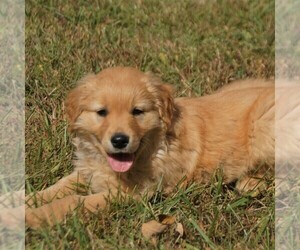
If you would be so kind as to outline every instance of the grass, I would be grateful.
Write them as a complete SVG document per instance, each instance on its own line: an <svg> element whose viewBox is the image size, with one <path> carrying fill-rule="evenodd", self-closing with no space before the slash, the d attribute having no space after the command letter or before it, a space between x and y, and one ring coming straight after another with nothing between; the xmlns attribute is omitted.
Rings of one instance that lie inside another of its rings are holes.
<svg viewBox="0 0 300 250"><path fill-rule="evenodd" d="M22 2L20 1L13 3L5 0L0 2L0 56L2 59L0 65L0 195L0 199L11 191L16 191L24 188L24 175L25 173L24 164L25 153L24 124L24 43L23 30L24 18ZM23 228L16 230L6 230L1 220L0 225L0 249L15 249L24 244L24 237L25 233ZM2 201L0 201L0 218L3 211Z"/></svg>
<svg viewBox="0 0 300 250"><path fill-rule="evenodd" d="M72 158L73 150L65 121L63 101L69 89L73 87L78 79L88 72L96 72L109 66L121 65L137 67L145 71L152 71L177 88L176 96L198 96L210 93L232 80L250 77L274 78L274 1L177 1L139 0L123 1L119 0L87 1L54 1L28 0L26 4L26 192L40 190L53 184L58 180L72 171ZM274 198L272 185L266 192L256 198L239 194L233 189L220 185L221 179L208 185L191 184L188 188L175 190L172 194L166 197L160 193L150 200L145 197L140 201L116 199L104 210L95 215L86 217L78 211L68 218L65 223L54 227L36 231L28 229L26 233L26 248L31 249L180 249L274 249ZM141 224L156 217L160 214L172 214L183 224L185 231L184 237L178 237L172 227L157 237L155 242L146 240L141 234Z"/></svg>

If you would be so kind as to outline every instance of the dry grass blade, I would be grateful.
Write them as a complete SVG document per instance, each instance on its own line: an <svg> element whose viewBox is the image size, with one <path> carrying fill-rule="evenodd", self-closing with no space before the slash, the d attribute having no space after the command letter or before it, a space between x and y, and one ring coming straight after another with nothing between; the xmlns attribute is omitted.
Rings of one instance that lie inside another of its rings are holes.
<svg viewBox="0 0 300 250"><path fill-rule="evenodd" d="M184 233L184 228L182 224L183 223L177 223L176 228L176 232L180 235L178 236L183 237Z"/></svg>
<svg viewBox="0 0 300 250"><path fill-rule="evenodd" d="M143 224L142 227L142 234L145 238L150 239L151 237L163 232L167 227L167 225L164 225L154 220L152 220L148 222Z"/></svg>

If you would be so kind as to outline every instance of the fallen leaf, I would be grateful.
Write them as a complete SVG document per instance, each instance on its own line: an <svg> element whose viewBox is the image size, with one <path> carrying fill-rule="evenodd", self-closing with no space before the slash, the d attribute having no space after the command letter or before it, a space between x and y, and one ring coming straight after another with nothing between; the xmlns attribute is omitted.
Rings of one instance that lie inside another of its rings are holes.
<svg viewBox="0 0 300 250"><path fill-rule="evenodd" d="M148 222L143 224L142 227L142 234L145 238L149 239L153 236L162 232L166 229L167 225L164 225L154 220L152 220Z"/></svg>
<svg viewBox="0 0 300 250"><path fill-rule="evenodd" d="M175 217L173 216L162 214L161 213L158 217L160 223L162 223L164 225L171 225L175 223Z"/></svg>
<svg viewBox="0 0 300 250"><path fill-rule="evenodd" d="M176 230L175 228L176 232L178 232L180 237L183 237L184 233L184 229L182 223L177 223Z"/></svg>

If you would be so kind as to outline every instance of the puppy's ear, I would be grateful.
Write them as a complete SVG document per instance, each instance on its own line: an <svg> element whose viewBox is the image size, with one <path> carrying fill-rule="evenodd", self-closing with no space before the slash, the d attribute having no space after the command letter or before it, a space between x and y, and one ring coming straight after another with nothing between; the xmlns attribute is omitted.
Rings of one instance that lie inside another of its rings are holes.
<svg viewBox="0 0 300 250"><path fill-rule="evenodd" d="M77 87L70 91L65 101L66 116L69 123L69 128L72 132L74 129L74 125L77 119L82 112L84 108L84 100L87 98L88 94L88 85L93 79L95 75L91 74L89 74L78 81Z"/></svg>
<svg viewBox="0 0 300 250"><path fill-rule="evenodd" d="M160 117L165 125L167 130L170 128L172 120L175 107L174 104L173 92L173 88L171 85L163 83L157 78L149 74L147 74L148 78L147 85L148 89L153 95L156 100L156 105L158 109Z"/></svg>
<svg viewBox="0 0 300 250"><path fill-rule="evenodd" d="M170 128L173 116L174 111L174 107L173 90L172 86L167 84L156 85L159 93L158 98L159 100L158 104L159 103L158 109L159 107L159 112L160 116L165 124L166 124L167 129Z"/></svg>

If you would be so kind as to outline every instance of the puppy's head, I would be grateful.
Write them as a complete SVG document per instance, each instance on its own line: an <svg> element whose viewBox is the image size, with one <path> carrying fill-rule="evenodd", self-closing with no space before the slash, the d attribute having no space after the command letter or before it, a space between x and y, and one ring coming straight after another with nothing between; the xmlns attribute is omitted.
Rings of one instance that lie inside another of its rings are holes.
<svg viewBox="0 0 300 250"><path fill-rule="evenodd" d="M110 166L115 172L126 172L133 166L136 159L144 153L151 153L151 148L155 148L157 134L166 133L171 124L174 105L172 95L172 88L168 85L164 84L150 74L141 72L133 68L119 67L106 69L95 75L88 75L79 81L78 86L70 92L66 100L66 112L70 125L70 130L79 134L92 136L96 141L102 154L105 155Z"/></svg>

